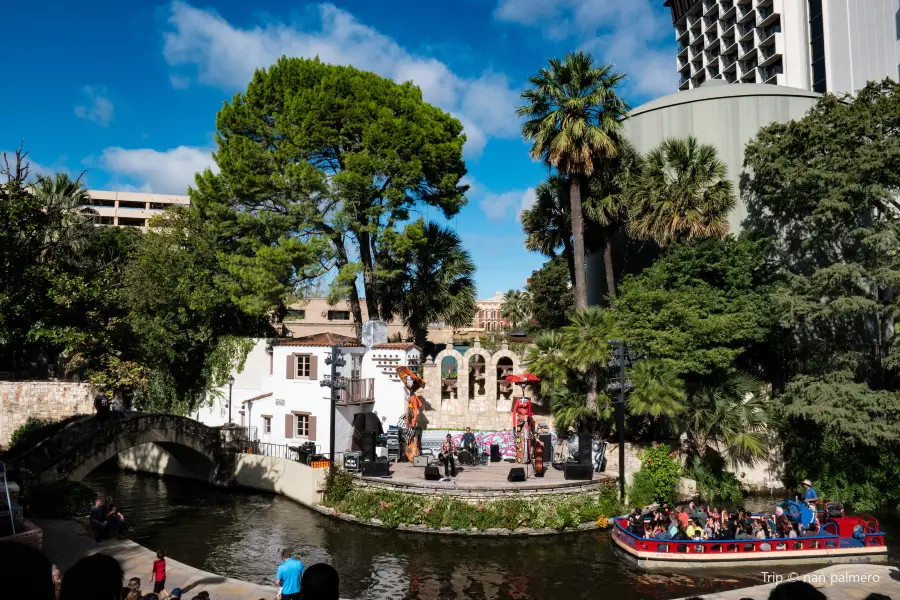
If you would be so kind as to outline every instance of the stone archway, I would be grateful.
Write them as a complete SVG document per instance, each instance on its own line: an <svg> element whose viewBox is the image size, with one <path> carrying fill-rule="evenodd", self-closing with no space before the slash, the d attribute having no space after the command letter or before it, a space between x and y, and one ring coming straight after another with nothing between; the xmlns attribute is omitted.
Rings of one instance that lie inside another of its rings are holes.
<svg viewBox="0 0 900 600"><path fill-rule="evenodd" d="M449 381L452 378L444 378L443 363L445 358L450 358L455 361L457 374L464 374L468 372L467 362L462 354L453 348L452 344L447 344L444 350L438 353L434 360L436 368L439 388L432 396L437 401L434 410L457 412L462 403L458 400L468 398L468 384L467 377L458 377L456 382Z"/></svg>
<svg viewBox="0 0 900 600"><path fill-rule="evenodd" d="M489 384L496 394L496 407L498 411L507 409L506 404L511 411L512 391L512 386L505 387L503 384L502 378L507 375L518 372L520 367L520 360L517 354L509 350L507 344L503 343L500 349L491 356L491 360L489 364L489 374L491 378Z"/></svg>
<svg viewBox="0 0 900 600"><path fill-rule="evenodd" d="M481 347L480 343L477 339L473 346L465 352L464 357L466 361L467 369L467 376L466 378L468 387L466 399L469 403L477 397L490 397L490 368L489 368L491 357L489 352Z"/></svg>

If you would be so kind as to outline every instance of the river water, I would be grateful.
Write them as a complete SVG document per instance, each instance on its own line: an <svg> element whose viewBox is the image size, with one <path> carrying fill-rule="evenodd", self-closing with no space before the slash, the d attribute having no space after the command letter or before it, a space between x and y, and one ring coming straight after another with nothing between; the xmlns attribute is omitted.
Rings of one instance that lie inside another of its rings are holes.
<svg viewBox="0 0 900 600"><path fill-rule="evenodd" d="M273 585L280 549L289 546L306 565L327 561L340 572L342 598L365 599L470 599L563 600L604 597L626 600L650 598L669 599L762 584L761 568L721 569L667 574L649 573L632 565L612 548L608 532L591 532L527 539L458 538L379 530L331 519L279 496L251 491L218 488L189 480L104 470L94 472L83 483L112 498L131 523L131 539L153 550L164 549L169 557L206 571L261 584ZM767 568L771 570L807 572L817 567Z"/></svg>

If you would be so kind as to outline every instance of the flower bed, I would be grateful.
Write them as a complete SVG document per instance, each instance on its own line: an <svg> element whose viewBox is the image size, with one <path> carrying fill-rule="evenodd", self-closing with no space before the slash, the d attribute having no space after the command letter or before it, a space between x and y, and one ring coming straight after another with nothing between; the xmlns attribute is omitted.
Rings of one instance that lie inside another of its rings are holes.
<svg viewBox="0 0 900 600"><path fill-rule="evenodd" d="M352 515L355 520L387 527L425 531L485 532L491 530L515 531L525 528L530 533L561 531L571 529L585 529L589 523L591 528L608 526L607 518L622 513L615 489L609 488L599 492L550 496L540 499L504 499L489 501L475 505L448 497L436 497L393 491L353 487L348 475L338 472L323 494L323 505L338 515Z"/></svg>

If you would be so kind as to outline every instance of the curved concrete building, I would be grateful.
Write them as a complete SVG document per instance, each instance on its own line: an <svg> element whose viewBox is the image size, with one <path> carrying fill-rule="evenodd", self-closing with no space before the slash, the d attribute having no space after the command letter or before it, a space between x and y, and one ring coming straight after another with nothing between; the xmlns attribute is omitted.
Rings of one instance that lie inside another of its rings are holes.
<svg viewBox="0 0 900 600"><path fill-rule="evenodd" d="M766 84L751 84L731 85L721 79L709 80L699 87L671 94L646 103L632 110L624 124L626 135L640 153L647 153L667 138L693 136L702 142L711 144L718 148L720 158L727 164L729 177L734 182L736 193L743 162L745 145L762 127L775 122L786 122L801 118L817 101L819 94L795 88ZM598 255L590 255L587 260L588 295L590 304L598 303L606 291L602 257ZM639 271L644 261L634 256L633 248L620 243L616 247L614 256L617 280L625 273ZM746 215L746 210L740 199L729 219L732 232L737 232Z"/></svg>

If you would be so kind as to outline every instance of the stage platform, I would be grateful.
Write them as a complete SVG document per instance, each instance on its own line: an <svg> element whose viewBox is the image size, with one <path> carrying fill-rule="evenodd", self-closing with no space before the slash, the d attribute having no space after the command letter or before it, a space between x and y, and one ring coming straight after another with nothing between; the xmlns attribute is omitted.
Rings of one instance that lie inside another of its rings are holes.
<svg viewBox="0 0 900 600"><path fill-rule="evenodd" d="M526 467L511 462L502 461L479 466L457 466L457 476L449 481L429 481L424 478L424 467L416 467L407 462L391 464L391 476L386 478L378 477L358 477L358 482L361 486L417 493L439 494L444 493L455 496L471 496L477 498L497 496L507 496L536 495L595 491L614 484L616 477L606 473L593 473L593 480L565 480L562 471L549 466L543 478L535 476L530 466ZM526 468L526 480L522 482L511 482L507 480L510 469L517 466Z"/></svg>

